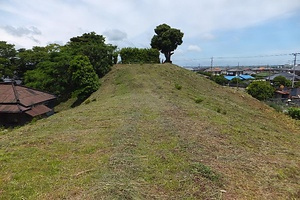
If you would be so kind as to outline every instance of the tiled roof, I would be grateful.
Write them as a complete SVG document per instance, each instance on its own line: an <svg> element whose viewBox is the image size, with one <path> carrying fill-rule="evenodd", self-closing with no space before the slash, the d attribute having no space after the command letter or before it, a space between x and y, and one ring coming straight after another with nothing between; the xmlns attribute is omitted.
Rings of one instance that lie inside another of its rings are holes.
<svg viewBox="0 0 300 200"><path fill-rule="evenodd" d="M38 105L34 107L31 107L33 108L25 112L27 114L33 117L35 117L41 115L45 113L47 113L51 111L51 109L44 105Z"/></svg>
<svg viewBox="0 0 300 200"><path fill-rule="evenodd" d="M54 95L37 90L30 88L24 86L16 85L13 83L0 83L0 112L11 113L18 113L26 111L31 110L33 109L35 105L42 104L48 101L55 100L56 98Z"/></svg>
<svg viewBox="0 0 300 200"><path fill-rule="evenodd" d="M17 104L0 104L0 112L7 113L20 113L30 109L31 108L27 108Z"/></svg>

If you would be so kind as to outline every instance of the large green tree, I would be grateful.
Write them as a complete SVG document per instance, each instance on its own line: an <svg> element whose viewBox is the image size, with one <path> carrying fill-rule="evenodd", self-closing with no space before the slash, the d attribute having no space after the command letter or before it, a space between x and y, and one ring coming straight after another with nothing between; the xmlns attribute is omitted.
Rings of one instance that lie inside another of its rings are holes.
<svg viewBox="0 0 300 200"><path fill-rule="evenodd" d="M85 33L81 36L74 37L70 39L70 41L67 45L68 50L72 52L74 56L75 55L82 55L87 56L94 69L98 75L100 77L104 76L110 69L113 64L115 64L117 55L116 52L116 46L111 45L109 44L105 44L105 39L102 35L98 35L94 32L90 32L92 33Z"/></svg>
<svg viewBox="0 0 300 200"><path fill-rule="evenodd" d="M247 91L250 95L259 100L265 100L272 97L274 94L275 89L271 86L269 82L263 81L254 81L247 87Z"/></svg>
<svg viewBox="0 0 300 200"><path fill-rule="evenodd" d="M15 69L16 69L16 56L17 52L12 44L8 44L8 43L4 41L0 41L0 81L2 77L7 77L7 76L11 78L13 77Z"/></svg>
<svg viewBox="0 0 300 200"><path fill-rule="evenodd" d="M73 87L73 95L78 97L80 99L84 99L88 97L91 94L98 89L100 85L99 83L99 79L93 68L87 56L82 56L78 55L80 56L75 56L73 60L70 62L70 66L68 71L71 77L70 77L71 82L70 82Z"/></svg>
<svg viewBox="0 0 300 200"><path fill-rule="evenodd" d="M182 38L183 38L184 33L182 33L179 29L171 28L169 25L165 24L161 24L154 29L156 35L154 35L151 41L151 47L157 49L162 53L164 54L166 59L165 62L167 62L171 63L171 55L175 54L174 53L174 50L176 50L178 45L181 45L183 42Z"/></svg>
<svg viewBox="0 0 300 200"><path fill-rule="evenodd" d="M52 59L60 53L62 46L61 46L57 44L50 44L45 47L42 47L36 46L31 49L27 50L23 48L18 50L17 63L16 75L20 78L23 78L25 73L29 70L33 70L37 68L38 64Z"/></svg>
<svg viewBox="0 0 300 200"><path fill-rule="evenodd" d="M21 62L24 64L22 69L26 69L24 73L24 82L27 86L46 91L56 94L60 99L65 99L69 97L72 90L70 82L70 74L67 73L73 56L69 54L65 51L50 51L43 59L42 61L37 62L37 64L31 65L31 59L28 55L29 62ZM30 51L29 55L31 55L32 51Z"/></svg>
<svg viewBox="0 0 300 200"><path fill-rule="evenodd" d="M288 87L292 85L292 81L289 80L283 76L278 76L273 79L273 83L275 87L280 87L282 85L286 87Z"/></svg>
<svg viewBox="0 0 300 200"><path fill-rule="evenodd" d="M24 84L30 87L50 92L58 96L60 101L64 101L71 97L71 95L78 97L79 100L82 100L99 88L99 78L105 75L113 64L117 62L118 55L116 51L116 47L109 44L105 44L105 38L101 35L91 32L70 39L70 42L63 46L56 44L50 44L44 47L34 47L31 49L19 49L17 52L14 48L14 45L7 44L6 42L0 42L0 79L4 76L16 75L20 78L24 80Z"/></svg>

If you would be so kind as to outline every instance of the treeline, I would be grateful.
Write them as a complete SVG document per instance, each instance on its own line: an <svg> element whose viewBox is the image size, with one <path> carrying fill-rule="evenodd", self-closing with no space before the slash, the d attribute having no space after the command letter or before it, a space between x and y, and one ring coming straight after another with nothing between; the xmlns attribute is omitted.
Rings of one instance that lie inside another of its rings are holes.
<svg viewBox="0 0 300 200"><path fill-rule="evenodd" d="M99 88L99 79L109 72L112 65L117 63L119 54L123 63L159 63L159 50L149 49L126 48L118 51L116 46L105 43L105 39L102 35L98 35L94 32L90 33L86 33L81 36L74 37L65 45L51 44L44 47L34 47L31 49L23 49L16 50L14 46L4 41L0 41L0 81L7 77L15 79L20 79L27 86L46 91L57 95L60 101L66 100L72 96L80 99L84 99Z"/></svg>

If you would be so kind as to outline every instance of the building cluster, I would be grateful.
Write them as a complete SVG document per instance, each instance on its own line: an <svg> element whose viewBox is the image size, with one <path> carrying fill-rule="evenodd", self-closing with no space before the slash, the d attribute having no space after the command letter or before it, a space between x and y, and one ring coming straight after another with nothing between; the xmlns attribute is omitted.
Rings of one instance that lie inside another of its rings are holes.
<svg viewBox="0 0 300 200"><path fill-rule="evenodd" d="M285 73L292 74L295 72L296 75L300 75L300 65L298 65L294 67L288 66L283 66L271 67L267 66L257 67L240 67L234 68L224 67L220 67L200 68L194 68L191 70L196 71L203 71L212 73L214 75L228 75L232 76L247 75L254 75L262 73L268 73L269 75L273 75L281 73Z"/></svg>
<svg viewBox="0 0 300 200"><path fill-rule="evenodd" d="M275 78L279 76L284 77L292 82L292 87L279 87L276 91L274 97L280 99L300 99L300 88L294 87L294 84L300 81L300 65L294 66L281 66L271 67L267 66L261 67L241 67L233 68L219 67L197 68L191 69L196 72L200 71L209 73L213 75L222 75L229 81L236 78L243 80L254 80L256 79L269 81L272 83Z"/></svg>

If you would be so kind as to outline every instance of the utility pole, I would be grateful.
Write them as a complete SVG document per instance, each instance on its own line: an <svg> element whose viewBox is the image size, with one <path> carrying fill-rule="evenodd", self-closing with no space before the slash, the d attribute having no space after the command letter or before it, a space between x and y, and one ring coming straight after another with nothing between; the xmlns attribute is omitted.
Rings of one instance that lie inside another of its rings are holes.
<svg viewBox="0 0 300 200"><path fill-rule="evenodd" d="M292 53L292 54L294 57L294 62L293 73L292 88L294 88L295 76L295 68L297 64L297 55L300 55L300 53Z"/></svg>
<svg viewBox="0 0 300 200"><path fill-rule="evenodd" d="M213 64L213 57L211 57L211 73L214 73L212 72Z"/></svg>

